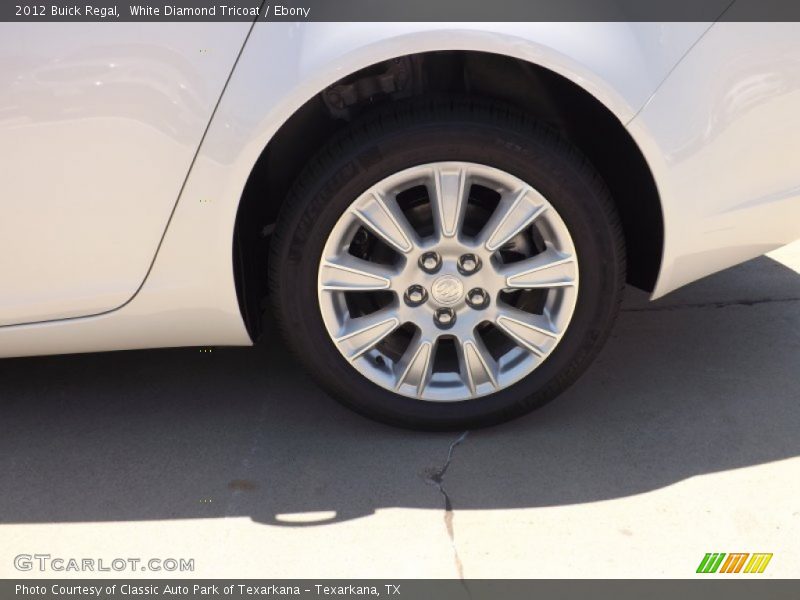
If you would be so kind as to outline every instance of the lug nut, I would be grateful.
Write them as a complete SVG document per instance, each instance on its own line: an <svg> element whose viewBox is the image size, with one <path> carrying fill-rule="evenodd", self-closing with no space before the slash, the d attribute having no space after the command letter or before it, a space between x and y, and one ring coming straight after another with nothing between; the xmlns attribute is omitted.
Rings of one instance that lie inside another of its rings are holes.
<svg viewBox="0 0 800 600"><path fill-rule="evenodd" d="M469 306L475 309L482 309L489 305L489 296L486 291L480 288L473 288L467 293L466 300Z"/></svg>
<svg viewBox="0 0 800 600"><path fill-rule="evenodd" d="M427 291L420 285L411 285L406 291L404 295L404 299L407 305L412 306L419 306L427 300Z"/></svg>
<svg viewBox="0 0 800 600"><path fill-rule="evenodd" d="M434 314L434 321L439 328L446 329L452 327L456 320L456 314L451 308L439 308Z"/></svg>
<svg viewBox="0 0 800 600"><path fill-rule="evenodd" d="M458 268L461 273L465 275L469 275L478 271L481 267L481 262L479 258L473 254L463 254L458 260Z"/></svg>
<svg viewBox="0 0 800 600"><path fill-rule="evenodd" d="M419 266L428 273L436 273L440 268L442 263L441 258L436 252L426 252L419 258Z"/></svg>

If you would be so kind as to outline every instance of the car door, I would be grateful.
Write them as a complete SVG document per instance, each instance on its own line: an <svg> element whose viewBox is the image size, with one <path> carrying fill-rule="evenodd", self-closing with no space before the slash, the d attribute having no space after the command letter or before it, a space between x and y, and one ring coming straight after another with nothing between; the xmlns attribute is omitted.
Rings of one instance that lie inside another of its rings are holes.
<svg viewBox="0 0 800 600"><path fill-rule="evenodd" d="M250 27L250 22L225 23L29 23L0 25L0 326L90 315L113 310L130 300L145 279L197 149Z"/></svg>

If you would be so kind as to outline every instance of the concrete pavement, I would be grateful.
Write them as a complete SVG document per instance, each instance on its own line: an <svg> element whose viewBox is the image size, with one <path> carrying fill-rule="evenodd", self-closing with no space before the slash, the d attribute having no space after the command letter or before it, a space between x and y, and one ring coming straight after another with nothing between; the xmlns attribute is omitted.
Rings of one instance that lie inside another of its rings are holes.
<svg viewBox="0 0 800 600"><path fill-rule="evenodd" d="M504 426L462 434L426 434L396 430L364 420L327 398L286 354L278 341L248 349L184 349L3 360L0 364L0 577L16 577L13 558L20 553L112 559L119 557L195 558L195 571L174 576L226 577L691 577L705 552L774 552L763 578L800 576L800 500L800 242L788 248L714 276L653 303L631 289L611 340L591 370L560 399L526 418ZM170 576L144 572L124 576Z"/></svg>

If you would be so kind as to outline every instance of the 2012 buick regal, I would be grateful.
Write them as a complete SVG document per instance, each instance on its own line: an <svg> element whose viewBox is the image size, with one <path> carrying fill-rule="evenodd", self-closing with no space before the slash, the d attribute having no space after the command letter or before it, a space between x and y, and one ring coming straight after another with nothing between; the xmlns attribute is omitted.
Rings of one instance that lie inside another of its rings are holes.
<svg viewBox="0 0 800 600"><path fill-rule="evenodd" d="M800 237L800 25L788 23L554 23L480 24L416 23L260 23L3 24L0 28L0 357L192 345L248 345L258 337L265 305L275 315L285 342L329 393L365 415L396 425L434 429L484 426L519 416L554 398L584 371L609 335L626 281L657 296Z"/></svg>

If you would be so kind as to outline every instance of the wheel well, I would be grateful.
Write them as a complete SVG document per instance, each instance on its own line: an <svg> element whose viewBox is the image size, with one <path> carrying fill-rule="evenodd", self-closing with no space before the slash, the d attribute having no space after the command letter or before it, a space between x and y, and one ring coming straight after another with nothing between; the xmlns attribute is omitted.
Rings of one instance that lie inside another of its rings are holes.
<svg viewBox="0 0 800 600"><path fill-rule="evenodd" d="M660 268L663 240L663 224L660 201L654 179L641 152L624 127L610 111L590 94L565 78L542 67L504 55L467 51L438 51L400 57L365 68L338 81L310 99L287 120L263 150L249 177L241 199L235 226L234 255L237 292L241 309L251 335L257 337L267 289L266 274L269 237L284 198L293 182L310 159L328 139L355 117L379 105L414 96L453 94L503 101L555 127L588 157L607 184L621 216L628 260L627 283L652 292Z"/></svg>

